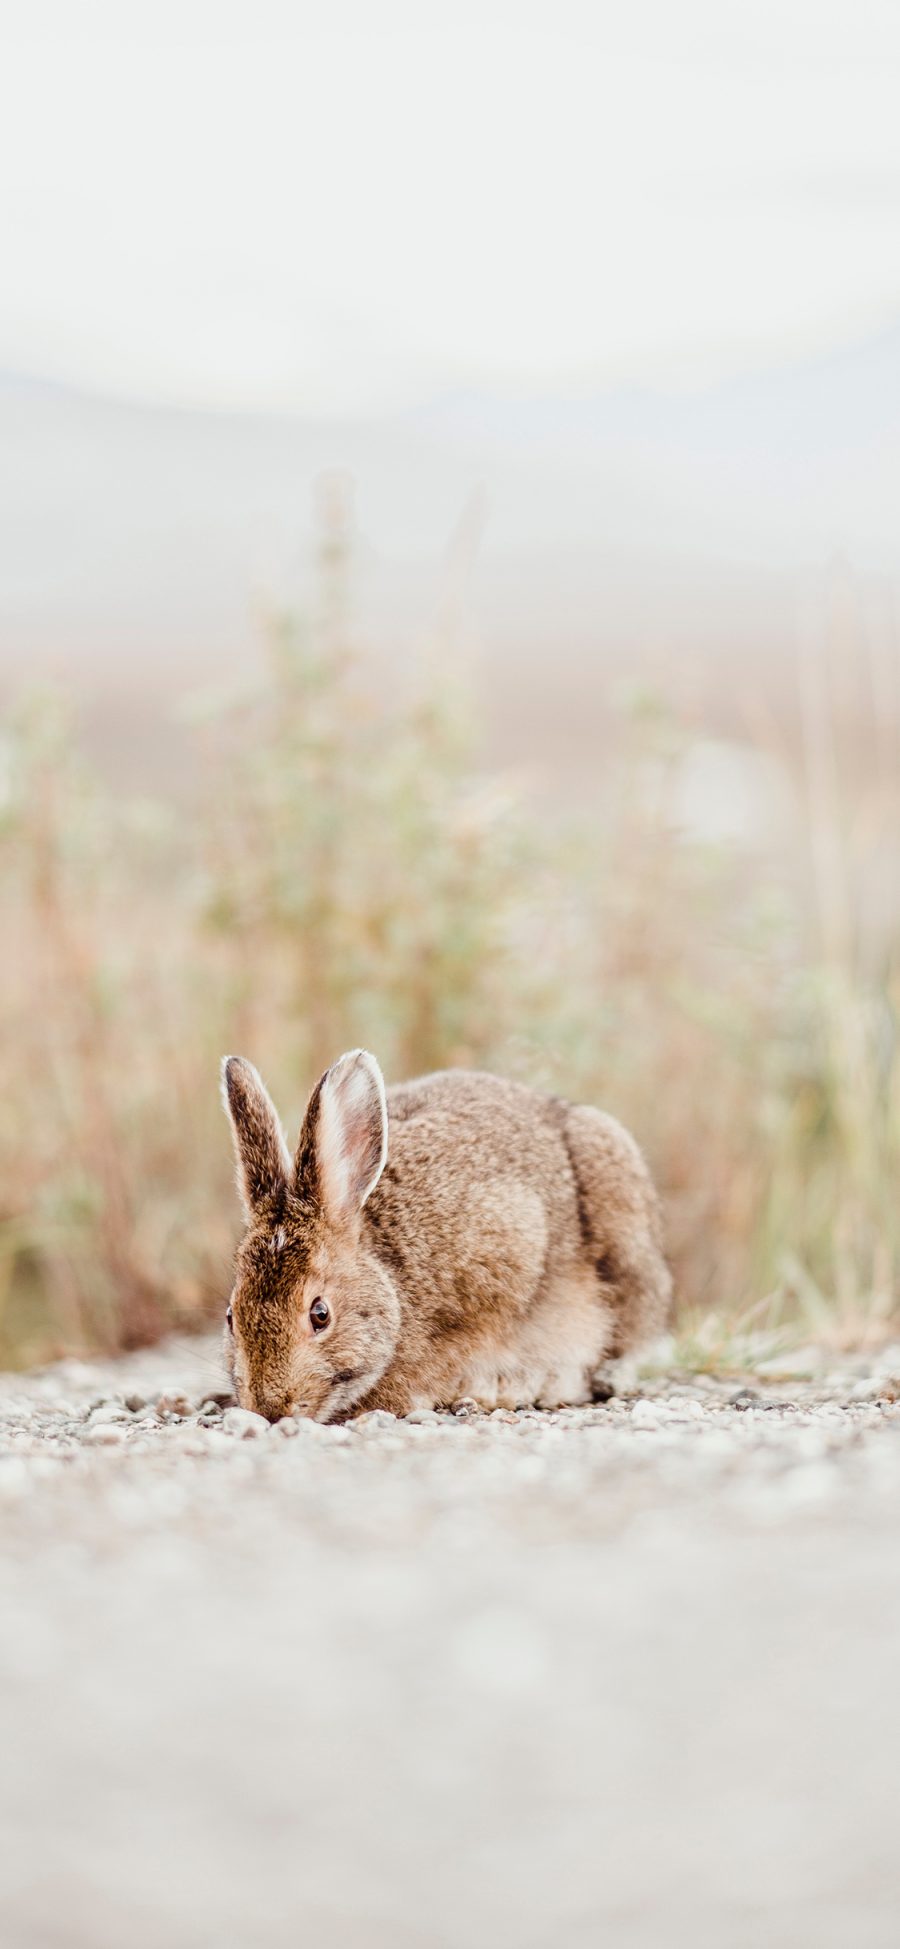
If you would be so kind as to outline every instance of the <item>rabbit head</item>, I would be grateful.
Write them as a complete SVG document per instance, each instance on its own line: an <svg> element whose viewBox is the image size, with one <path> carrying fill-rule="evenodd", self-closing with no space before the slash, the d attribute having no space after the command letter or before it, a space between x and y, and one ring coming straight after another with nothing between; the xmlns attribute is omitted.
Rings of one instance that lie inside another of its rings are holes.
<svg viewBox="0 0 900 1949"><path fill-rule="evenodd" d="M223 1062L223 1095L234 1135L238 1184L248 1223L237 1253L236 1276L226 1327L226 1350L239 1403L273 1420L296 1413L321 1421L339 1420L377 1383L392 1358L399 1332L400 1306L394 1283L362 1244L362 1208L379 1179L387 1158L387 1117L382 1076L375 1058L360 1049L345 1054L320 1078L308 1101L294 1158L290 1155L275 1108L255 1068L239 1056Z"/></svg>

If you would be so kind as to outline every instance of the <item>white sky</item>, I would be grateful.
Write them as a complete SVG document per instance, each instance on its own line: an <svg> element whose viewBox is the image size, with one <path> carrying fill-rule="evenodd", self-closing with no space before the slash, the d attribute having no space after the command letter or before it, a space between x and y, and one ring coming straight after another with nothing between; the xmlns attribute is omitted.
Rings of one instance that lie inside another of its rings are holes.
<svg viewBox="0 0 900 1949"><path fill-rule="evenodd" d="M869 332L900 316L900 0L540 0L440 0L285 0L0 0L0 366L170 401L310 409L379 409L460 385L575 392L611 380L704 379Z"/></svg>

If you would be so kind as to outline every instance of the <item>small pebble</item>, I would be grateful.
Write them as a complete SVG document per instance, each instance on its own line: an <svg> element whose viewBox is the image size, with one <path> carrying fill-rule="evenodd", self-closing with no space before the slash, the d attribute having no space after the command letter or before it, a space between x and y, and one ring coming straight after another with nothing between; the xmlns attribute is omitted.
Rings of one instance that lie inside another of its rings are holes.
<svg viewBox="0 0 900 1949"><path fill-rule="evenodd" d="M91 1410L88 1426L93 1427L122 1423L128 1420L128 1412L124 1405L116 1401L109 1401L96 1406Z"/></svg>
<svg viewBox="0 0 900 1949"><path fill-rule="evenodd" d="M234 1437L244 1438L262 1435L268 1432L270 1424L265 1417L248 1410L232 1407L225 1410L222 1417L222 1425L226 1433Z"/></svg>

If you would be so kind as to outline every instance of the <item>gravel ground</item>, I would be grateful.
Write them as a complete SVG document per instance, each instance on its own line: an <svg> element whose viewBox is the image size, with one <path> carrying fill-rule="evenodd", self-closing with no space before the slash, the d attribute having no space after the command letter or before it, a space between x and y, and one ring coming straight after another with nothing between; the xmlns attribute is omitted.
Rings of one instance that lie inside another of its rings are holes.
<svg viewBox="0 0 900 1949"><path fill-rule="evenodd" d="M108 1366L64 1363L41 1375L0 1377L0 1820L0 1941L9 1949L101 1949L309 1944L311 1949L593 1948L598 1945L893 1949L900 1938L900 1686L900 1345L834 1370L814 1351L793 1361L806 1376L637 1381L625 1371L610 1404L552 1414L369 1416L345 1428L263 1424L215 1401L225 1384L212 1343L172 1343L153 1354Z"/></svg>

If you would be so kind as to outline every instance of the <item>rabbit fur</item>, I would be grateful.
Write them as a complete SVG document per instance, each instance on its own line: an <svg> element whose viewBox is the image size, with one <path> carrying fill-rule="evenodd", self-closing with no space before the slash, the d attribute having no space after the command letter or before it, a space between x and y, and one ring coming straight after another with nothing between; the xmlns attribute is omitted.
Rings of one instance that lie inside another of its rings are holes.
<svg viewBox="0 0 900 1949"><path fill-rule="evenodd" d="M329 1423L379 1407L398 1415L471 1397L486 1407L589 1401L598 1367L666 1326L672 1284L661 1249L658 1202L638 1145L612 1117L489 1074L453 1069L387 1089L374 1056L357 1049L340 1057L312 1089L293 1158L259 1073L241 1057L224 1059L223 1092L234 1135L238 1181L247 1217L226 1329L226 1350L239 1403L274 1420L296 1413Z"/></svg>

